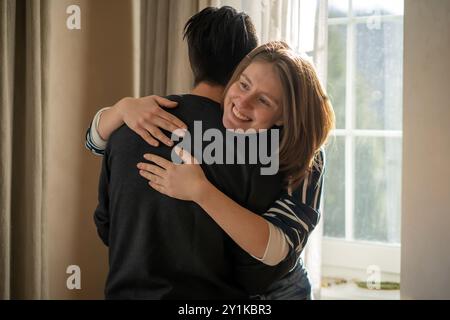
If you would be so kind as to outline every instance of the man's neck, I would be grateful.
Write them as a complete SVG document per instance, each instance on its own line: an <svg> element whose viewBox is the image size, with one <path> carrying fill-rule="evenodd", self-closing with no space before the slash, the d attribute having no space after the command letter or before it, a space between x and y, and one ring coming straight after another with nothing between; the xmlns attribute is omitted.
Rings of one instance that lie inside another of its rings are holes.
<svg viewBox="0 0 450 320"><path fill-rule="evenodd" d="M199 84L195 86L191 92L194 95L196 95L208 98L218 103L222 103L223 94L225 87L220 85L214 85L204 82L200 82Z"/></svg>

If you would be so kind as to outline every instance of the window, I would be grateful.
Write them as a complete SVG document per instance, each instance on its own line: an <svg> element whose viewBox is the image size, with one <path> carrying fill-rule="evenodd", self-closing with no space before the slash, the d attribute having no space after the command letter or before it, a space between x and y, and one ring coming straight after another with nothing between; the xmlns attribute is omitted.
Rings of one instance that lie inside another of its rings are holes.
<svg viewBox="0 0 450 320"><path fill-rule="evenodd" d="M324 210L324 255L330 254L337 256L341 247L348 251L351 246L356 247L359 254L349 261L369 261L364 255L370 255L371 249L376 248L374 264L380 265L382 271L399 273L400 265L399 259L401 196L402 126L403 0L328 0L328 33L327 90L334 107L337 121L335 135L327 148L327 168ZM334 259L324 257L324 264ZM360 250L364 243L367 250ZM392 258L399 262L392 264ZM385 255L382 248L386 248Z"/></svg>

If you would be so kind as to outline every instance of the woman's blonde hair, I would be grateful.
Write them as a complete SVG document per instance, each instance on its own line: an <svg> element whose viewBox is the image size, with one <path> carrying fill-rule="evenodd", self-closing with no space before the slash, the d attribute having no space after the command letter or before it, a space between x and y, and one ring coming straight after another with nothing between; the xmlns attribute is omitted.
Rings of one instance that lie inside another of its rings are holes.
<svg viewBox="0 0 450 320"><path fill-rule="evenodd" d="M314 66L304 58L294 52L286 43L279 41L273 41L258 47L248 54L237 67L225 90L226 95L230 86L238 80L244 70L254 61L260 61L272 64L279 77L283 91L282 106L283 111L281 137L279 152L280 169L285 176L286 186L296 189L310 171L320 149L325 143L335 123L335 115L331 104L320 82Z"/></svg>

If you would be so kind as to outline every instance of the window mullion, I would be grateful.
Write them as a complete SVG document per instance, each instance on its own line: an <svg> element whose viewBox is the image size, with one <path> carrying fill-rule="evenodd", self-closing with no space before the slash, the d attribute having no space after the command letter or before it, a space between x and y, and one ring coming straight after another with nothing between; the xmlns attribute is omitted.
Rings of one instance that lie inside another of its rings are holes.
<svg viewBox="0 0 450 320"><path fill-rule="evenodd" d="M369 15L371 16L352 17L352 21L358 24L362 23L366 23L371 19L380 19L380 22L395 21L403 20L403 16L399 15ZM340 17L338 18L329 18L328 21L328 25L344 25L349 23L349 17Z"/></svg>
<svg viewBox="0 0 450 320"><path fill-rule="evenodd" d="M375 137L398 138L402 138L402 134L403 135L401 130L383 130L361 129L355 129L351 130L343 129L335 129L331 132L333 136L339 136L344 137L348 136L359 137Z"/></svg>
<svg viewBox="0 0 450 320"><path fill-rule="evenodd" d="M354 230L353 226L354 210L354 179L355 175L354 170L354 138L352 132L354 128L355 119L354 110L353 80L354 68L354 26L353 15L352 0L349 0L349 17L347 29L347 38L346 75L346 130L348 134L346 137L345 160L345 183L346 187L345 198L345 238L350 241L354 239Z"/></svg>

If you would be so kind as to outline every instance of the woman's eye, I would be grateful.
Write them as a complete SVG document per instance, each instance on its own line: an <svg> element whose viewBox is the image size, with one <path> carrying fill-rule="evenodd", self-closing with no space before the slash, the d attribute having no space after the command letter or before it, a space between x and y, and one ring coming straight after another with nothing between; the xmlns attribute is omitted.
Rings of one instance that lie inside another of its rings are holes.
<svg viewBox="0 0 450 320"><path fill-rule="evenodd" d="M270 106L270 105L269 101L264 98L260 98L260 100L259 98L260 102L266 106Z"/></svg>
<svg viewBox="0 0 450 320"><path fill-rule="evenodd" d="M240 81L240 85L241 89L246 90L248 90L249 87L247 83Z"/></svg>

